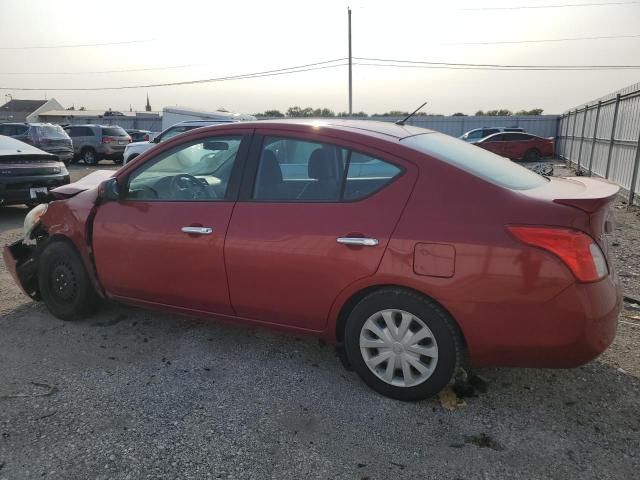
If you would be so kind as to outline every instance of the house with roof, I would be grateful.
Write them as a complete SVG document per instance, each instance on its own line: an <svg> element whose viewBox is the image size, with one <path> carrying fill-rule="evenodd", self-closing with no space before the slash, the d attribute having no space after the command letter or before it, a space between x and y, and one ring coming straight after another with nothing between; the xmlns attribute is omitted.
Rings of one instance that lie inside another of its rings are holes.
<svg viewBox="0 0 640 480"><path fill-rule="evenodd" d="M64 108L56 99L52 98L48 100L28 100L12 99L0 107L0 122L21 122L38 121L31 118L37 118L39 114L53 110L61 110Z"/></svg>

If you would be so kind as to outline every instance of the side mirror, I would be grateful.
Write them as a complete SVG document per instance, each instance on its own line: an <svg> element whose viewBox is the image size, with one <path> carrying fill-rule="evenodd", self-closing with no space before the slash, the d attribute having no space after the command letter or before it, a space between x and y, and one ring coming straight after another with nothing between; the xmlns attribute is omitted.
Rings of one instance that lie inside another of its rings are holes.
<svg viewBox="0 0 640 480"><path fill-rule="evenodd" d="M101 185L100 192L100 198L105 201L118 201L121 196L120 186L116 178L110 178Z"/></svg>
<svg viewBox="0 0 640 480"><path fill-rule="evenodd" d="M155 137L150 141L155 144L160 143L160 137L159 135Z"/></svg>

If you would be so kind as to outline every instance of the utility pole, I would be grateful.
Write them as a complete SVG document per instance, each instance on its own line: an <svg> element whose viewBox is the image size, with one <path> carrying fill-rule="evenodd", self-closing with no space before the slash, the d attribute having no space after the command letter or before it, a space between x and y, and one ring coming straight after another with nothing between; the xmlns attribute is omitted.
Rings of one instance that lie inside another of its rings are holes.
<svg viewBox="0 0 640 480"><path fill-rule="evenodd" d="M349 108L348 110L350 118L352 115L352 54L351 31L351 10L348 6L348 67L348 73L349 79L348 92L349 98L348 100L349 104Z"/></svg>

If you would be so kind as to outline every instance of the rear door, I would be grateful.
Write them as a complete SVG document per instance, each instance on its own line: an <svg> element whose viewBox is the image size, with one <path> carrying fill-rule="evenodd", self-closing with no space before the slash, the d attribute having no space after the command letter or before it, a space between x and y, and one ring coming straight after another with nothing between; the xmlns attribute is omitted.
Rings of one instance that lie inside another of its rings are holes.
<svg viewBox="0 0 640 480"><path fill-rule="evenodd" d="M228 225L238 192L240 176L250 137L251 130L233 130L186 141L171 149L160 152L139 165L125 178L117 177L127 190L120 201L108 202L99 206L94 222L93 245L97 272L103 286L111 297L227 315L232 314L229 298L223 248Z"/></svg>
<svg viewBox="0 0 640 480"><path fill-rule="evenodd" d="M232 306L239 316L271 323L318 331L325 327L330 308L337 295L347 286L376 272L389 239L415 183L417 171L413 164L362 145L311 134L272 132L265 130L263 136L255 135L249 165L240 198L234 210L225 245L225 255Z"/></svg>

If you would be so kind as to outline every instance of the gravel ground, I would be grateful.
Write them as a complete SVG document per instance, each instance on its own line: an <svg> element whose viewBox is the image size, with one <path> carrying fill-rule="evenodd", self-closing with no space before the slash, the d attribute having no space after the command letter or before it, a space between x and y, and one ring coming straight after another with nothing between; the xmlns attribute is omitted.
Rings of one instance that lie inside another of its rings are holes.
<svg viewBox="0 0 640 480"><path fill-rule="evenodd" d="M263 478L383 479L387 478L508 479L626 479L637 478L640 467L640 331L640 311L626 310L614 346L598 360L574 370L481 369L478 373L489 381L487 391L466 400L466 406L449 412L435 399L409 404L378 396L342 367L333 350L313 340L109 304L86 322L67 323L54 319L43 306L23 297L0 262L0 479L54 478L58 479ZM619 226L613 239L615 259L627 291L640 296L640 220L637 210L615 209ZM0 208L0 245L18 238L26 209L19 207ZM73 174L76 178L91 171L74 165Z"/></svg>

